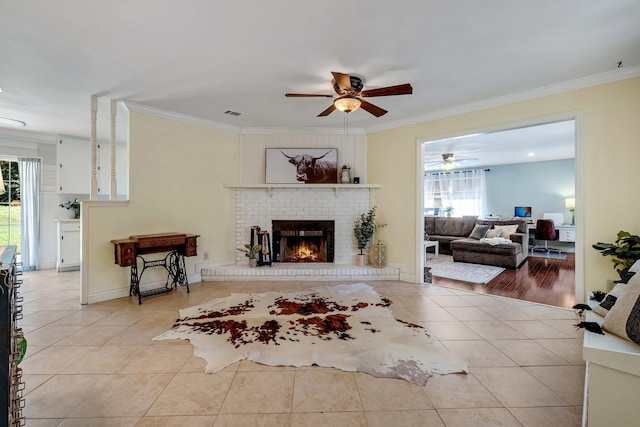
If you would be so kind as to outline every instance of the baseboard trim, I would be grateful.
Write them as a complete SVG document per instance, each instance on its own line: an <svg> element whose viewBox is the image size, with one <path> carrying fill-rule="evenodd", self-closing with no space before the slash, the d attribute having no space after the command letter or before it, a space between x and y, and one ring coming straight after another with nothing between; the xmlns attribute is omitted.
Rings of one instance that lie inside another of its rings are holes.
<svg viewBox="0 0 640 427"><path fill-rule="evenodd" d="M128 283L126 287L104 291L92 293L88 295L88 304L112 300L122 298L129 297L129 287ZM153 289L165 286L165 281L158 281L156 282L147 283L140 286L141 291ZM201 275L199 272L187 277L189 285L201 282Z"/></svg>

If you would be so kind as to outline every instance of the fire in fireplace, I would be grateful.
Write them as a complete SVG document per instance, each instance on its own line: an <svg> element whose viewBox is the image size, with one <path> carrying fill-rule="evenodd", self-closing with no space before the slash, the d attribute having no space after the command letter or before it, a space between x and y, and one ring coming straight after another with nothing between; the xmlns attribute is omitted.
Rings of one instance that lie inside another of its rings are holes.
<svg viewBox="0 0 640 427"><path fill-rule="evenodd" d="M281 262L303 263L308 262L334 262L334 221L322 221L300 220L293 221L281 220L273 220L272 225L274 262Z"/></svg>

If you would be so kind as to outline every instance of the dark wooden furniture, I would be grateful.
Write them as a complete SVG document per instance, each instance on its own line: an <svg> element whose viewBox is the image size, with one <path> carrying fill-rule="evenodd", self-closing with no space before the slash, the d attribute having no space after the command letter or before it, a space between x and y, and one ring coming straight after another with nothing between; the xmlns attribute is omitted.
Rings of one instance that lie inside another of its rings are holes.
<svg viewBox="0 0 640 427"><path fill-rule="evenodd" d="M186 287L189 293L188 281L185 270L184 257L197 256L197 239L200 235L170 232L165 233L131 236L127 239L111 240L115 247L115 263L122 267L131 267L130 294L137 296L140 304L143 297L169 292L178 285ZM151 267L164 267L169 273L164 287L140 291L140 279L145 270ZM168 252L163 259L147 260L141 255ZM138 273L138 265L140 261L142 268Z"/></svg>
<svg viewBox="0 0 640 427"><path fill-rule="evenodd" d="M0 425L4 426L17 427L25 425L22 411L24 407L24 400L22 395L24 388L24 383L22 379L22 370L18 366L20 358L19 342L23 337L23 333L16 323L22 318L22 309L21 305L22 299L18 294L17 290L22 282L15 277L20 274L16 266L16 246L0 247L0 380Z"/></svg>

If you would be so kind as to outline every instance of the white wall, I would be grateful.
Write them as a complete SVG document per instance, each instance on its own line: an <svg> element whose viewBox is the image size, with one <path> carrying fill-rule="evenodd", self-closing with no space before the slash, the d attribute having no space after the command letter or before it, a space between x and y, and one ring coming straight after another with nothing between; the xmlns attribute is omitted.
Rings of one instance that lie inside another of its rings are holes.
<svg viewBox="0 0 640 427"><path fill-rule="evenodd" d="M575 195L575 159L558 160L502 165L497 165L486 167L491 170L486 172L487 214L498 214L504 217L510 217L514 215L514 206L532 206L532 219L541 218L544 212L559 212L564 214L566 223L571 223L571 214L565 206L565 199Z"/></svg>
<svg viewBox="0 0 640 427"><path fill-rule="evenodd" d="M351 177L361 177L361 183L367 183L366 166L366 135L362 134L349 135L335 134L283 133L241 134L241 174L240 183L245 184L265 183L265 148L334 148L338 149L338 168L345 164L351 167Z"/></svg>
<svg viewBox="0 0 640 427"><path fill-rule="evenodd" d="M605 288L607 279L616 277L610 261L591 248L592 244L599 241L612 241L621 229L637 234L640 230L640 221L637 213L640 208L640 202L635 198L637 161L640 154L638 115L640 111L640 77L620 81L509 104L431 120L421 123L367 135L368 171L370 180L383 185L381 189L376 191L376 205L388 226L381 230L381 238L386 241L389 264L402 267L401 277L419 281L421 225L418 213L420 188L418 179L422 166L418 161L418 141L440 139L444 137L511 128L520 125L549 122L550 119L568 119L577 116L576 177L576 222L577 230L576 253L576 279L577 295L579 302L588 291ZM389 168L390 158L394 163Z"/></svg>
<svg viewBox="0 0 640 427"><path fill-rule="evenodd" d="M94 201L83 205L82 218L82 280L90 302L128 296L129 268L122 268L114 263L114 247L110 240L126 238L132 235L170 232L197 233L198 256L186 258L186 269L191 281L197 278L196 264L202 262L202 253L208 251L211 263L235 259L233 189L224 188L223 182L239 182L239 135L203 126L131 112L130 116L129 149L129 202ZM145 274L142 279L143 285L154 278Z"/></svg>

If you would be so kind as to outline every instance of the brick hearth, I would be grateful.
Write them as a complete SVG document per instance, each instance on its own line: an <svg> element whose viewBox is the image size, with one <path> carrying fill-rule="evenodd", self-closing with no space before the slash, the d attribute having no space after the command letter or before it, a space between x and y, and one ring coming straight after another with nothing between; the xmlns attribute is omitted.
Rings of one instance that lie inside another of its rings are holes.
<svg viewBox="0 0 640 427"><path fill-rule="evenodd" d="M267 266L252 268L248 267L245 257L245 262L241 264L202 269L202 281L244 281L248 280L255 281L300 281L304 280L317 281L352 280L370 281L375 280L399 280L399 269L390 267L380 268L318 263L309 264L293 263L274 263L271 267Z"/></svg>

